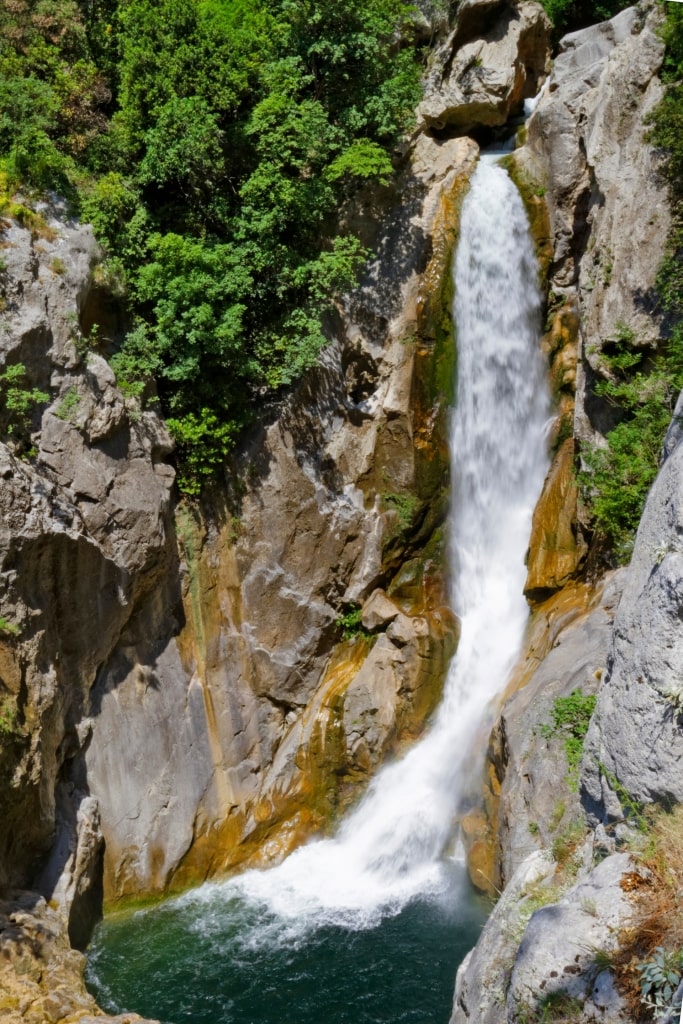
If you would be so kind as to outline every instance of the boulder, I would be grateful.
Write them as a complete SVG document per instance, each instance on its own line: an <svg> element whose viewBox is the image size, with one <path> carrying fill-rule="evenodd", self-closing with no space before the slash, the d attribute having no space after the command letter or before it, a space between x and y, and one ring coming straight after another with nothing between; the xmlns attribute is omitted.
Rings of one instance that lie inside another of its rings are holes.
<svg viewBox="0 0 683 1024"><path fill-rule="evenodd" d="M572 1001L584 1020L597 1019L614 1024L627 1024L632 1019L625 1003L616 993L611 973L595 967L599 955L602 961L618 950L620 933L632 923L636 914L634 894L647 881L643 871L628 854L613 854L594 867L586 877L568 891L558 902L538 909L531 916L516 955L506 1002L506 1021L516 1021L524 1013L538 1013L561 997Z"/></svg>
<svg viewBox="0 0 683 1024"><path fill-rule="evenodd" d="M400 613L399 607L389 599L382 590L376 590L365 603L362 610L362 623L364 628L370 631L376 631L387 627Z"/></svg>
<svg viewBox="0 0 683 1024"><path fill-rule="evenodd" d="M479 941L458 970L451 1024L513 1024L523 1019L540 1020L548 1013L565 1011L578 1021L603 1021L607 1024L629 1024L633 1017L616 989L612 972L601 965L617 951L620 933L632 925L638 914L637 895L647 883L647 874L626 854L613 854L592 867L589 839L587 867L579 868L579 879L574 885L567 881L571 877L542 852L531 853L518 866L486 924Z"/></svg>
<svg viewBox="0 0 683 1024"><path fill-rule="evenodd" d="M435 54L426 84L424 98L417 109L418 125L423 129L456 131L464 134L477 128L501 126L520 110L524 99L535 96L541 81L549 68L551 23L540 4L527 0L515 7L477 0L459 5L455 28Z"/></svg>

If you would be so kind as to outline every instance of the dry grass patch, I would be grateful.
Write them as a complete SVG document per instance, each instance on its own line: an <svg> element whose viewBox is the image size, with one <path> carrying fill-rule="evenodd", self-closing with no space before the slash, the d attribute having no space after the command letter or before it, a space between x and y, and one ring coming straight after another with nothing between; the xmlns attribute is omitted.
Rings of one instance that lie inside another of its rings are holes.
<svg viewBox="0 0 683 1024"><path fill-rule="evenodd" d="M643 814L644 829L640 848L634 850L633 855L651 872L646 880L636 873L624 875L621 888L630 894L636 905L636 916L634 925L620 934L619 950L614 957L615 974L620 991L627 1001L634 1022L644 1022L653 1020L651 1011L643 1005L641 994L641 974L637 967L653 959L657 946L671 953L683 950L683 805L678 805L670 811L659 808L646 810Z"/></svg>

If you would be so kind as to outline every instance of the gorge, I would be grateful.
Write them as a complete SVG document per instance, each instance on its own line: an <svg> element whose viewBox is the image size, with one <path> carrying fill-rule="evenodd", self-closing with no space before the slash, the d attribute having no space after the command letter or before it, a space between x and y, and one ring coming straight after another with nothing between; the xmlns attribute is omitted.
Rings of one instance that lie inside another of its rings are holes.
<svg viewBox="0 0 683 1024"><path fill-rule="evenodd" d="M4 221L4 365L21 364L45 397L36 409L29 459L10 441L2 447L1 607L3 811L0 1006L10 1022L135 1020L134 1010L167 1020L267 1020L278 999L258 990L263 973L237 974L246 947L292 947L273 988L284 998L277 1015L321 1014L319 997L306 980L328 961L338 973L329 986L357 1020L347 981L372 961L371 925L383 930L375 1020L446 1020L450 972L476 939L482 914L453 856L455 815L473 884L501 895L458 975L452 1021L640 1020L634 963L646 963L656 942L677 946L661 923L642 938L643 903L661 901L675 923L675 898L637 845L643 803L679 801L678 648L678 434L674 423L628 567L611 572L574 469L619 419L599 382L617 380L619 345L655 360L672 332L655 287L673 215L661 157L647 139L647 122L663 97L661 11L646 4L565 37L550 70L550 23L539 5L468 1L446 23L425 7L426 32L436 37L414 135L391 182L360 187L342 214L375 256L326 321L329 343L299 384L265 410L200 498L177 500L170 460L172 444L159 414L122 391L108 354L125 326L91 230L73 222L53 196L39 202L40 229L8 211ZM112 962L139 940L138 984L151 1001L134 1005L106 975L107 939L97 939L91 976L97 994L120 1018L105 1017L81 985L82 950L100 913L207 881L207 885L135 917L110 920ZM197 931L217 958L177 968L183 987L205 969L219 1003L193 1006L152 976L141 956L182 957L186 929ZM524 199L479 149L545 82L538 104L505 162ZM422 978L408 966L411 992L380 1008L383 973L420 948ZM573 715L587 714L576 760L568 762L562 713L569 699ZM451 948L433 1008L422 992L441 946ZM218 983L226 948L234 949L230 981L256 1001L241 1004ZM541 333L556 417L545 397ZM296 964L306 936L318 960ZM95 325L104 345L83 345ZM355 960L340 952L355 933ZM507 694L494 701L511 669ZM125 937L137 920L140 940Z"/></svg>
<svg viewBox="0 0 683 1024"><path fill-rule="evenodd" d="M344 955L347 983L334 998L318 956L306 977L313 994L307 1002L297 1000L292 1019L314 1021L327 1001L350 1020L368 1015L368 985L353 982L365 970L373 947L392 958L397 938L387 939L385 919L400 915L404 949L414 956L440 914L453 918L449 945L467 943L470 910L462 882L443 859L451 835L467 765L473 758L471 743L489 701L500 691L519 652L527 612L522 593L525 552L533 507L545 474L545 437L548 403L538 342L541 300L537 282L538 271L522 203L505 172L483 156L462 207L460 237L454 262L455 324L458 341L458 384L450 441L454 472L451 531L456 592L452 604L461 621L460 642L449 669L442 701L427 733L403 758L379 772L359 806L345 819L334 838L310 843L294 852L278 867L245 873L222 885L211 884L163 909L156 929L167 932L167 916L175 911L179 938L172 953L161 939L164 954L153 983L146 949L154 944L153 910L127 927L142 930L138 955L131 955L126 926L119 923L115 957L110 956L106 928L95 947L93 973L95 993L114 1008L167 1006L164 1021L198 1020L198 1008L210 999L201 980L205 971L218 978L225 968L231 998L227 1001L222 986L204 1015L207 1022L231 1014L242 974L251 975L253 951L270 952L259 972L259 983L271 988L269 961L284 957L286 949L319 946L318 934L333 933L337 959L345 947L360 946L359 953ZM421 1000L414 1007L394 994L391 1020L409 1020L439 1011L425 1006L423 990L442 951L429 945L430 955L416 981ZM190 935L207 933L213 938L194 984L195 1000L174 981L182 960L197 966L198 956ZM121 955L138 966L138 974L121 987ZM281 1019L287 1004L275 1007L272 995L259 1014ZM409 942L411 918L422 921L417 940ZM489 301L496 292L508 297L502 307ZM371 930L373 944L361 943L357 934ZM245 1021L254 1012L252 995L243 1011ZM175 1004L182 993L185 1009L180 1013ZM228 959L228 950L236 939L238 951ZM376 970L386 987L386 972Z"/></svg>

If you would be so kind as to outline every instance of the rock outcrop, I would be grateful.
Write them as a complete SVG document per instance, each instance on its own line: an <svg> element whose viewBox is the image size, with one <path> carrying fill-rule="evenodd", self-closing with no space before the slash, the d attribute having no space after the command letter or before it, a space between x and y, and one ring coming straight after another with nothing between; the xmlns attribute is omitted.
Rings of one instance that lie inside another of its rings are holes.
<svg viewBox="0 0 683 1024"><path fill-rule="evenodd" d="M643 803L658 801L666 805L683 801L682 759L683 669L683 553L679 542L683 529L683 446L679 444L665 462L652 489L643 514L616 619L607 664L607 670L586 744L582 776L583 793L595 821L620 820L626 813L618 794Z"/></svg>
<svg viewBox="0 0 683 1024"><path fill-rule="evenodd" d="M145 1021L135 1013L112 1017L101 1013L93 998L86 993L83 984L85 957L71 947L61 916L34 893L15 893L11 899L0 901L0 1013L4 1024L159 1024L153 1021Z"/></svg>
<svg viewBox="0 0 683 1024"><path fill-rule="evenodd" d="M588 553L576 489L571 478L572 436L583 442L601 444L604 432L614 425L614 409L594 391L596 381L610 377L602 352L627 334L636 346L652 351L660 344L665 326L654 293L655 278L663 256L670 218L666 184L658 173L659 157L646 141L647 118L663 94L658 74L663 57L659 10L646 7L626 9L611 20L565 37L529 124L524 145L514 153L515 175L528 201L537 204L539 192L547 205L553 248L548 277L549 309L547 345L552 359L551 376L558 398L558 448L534 522L527 592L533 600L541 599L579 573Z"/></svg>
<svg viewBox="0 0 683 1024"><path fill-rule="evenodd" d="M524 99L535 96L541 81L549 69L551 23L540 4L527 0L518 5L488 0L470 0L459 5L455 25L447 39L435 51L427 79L424 98L417 110L418 123L422 128L461 133L502 126L521 111Z"/></svg>
<svg viewBox="0 0 683 1024"><path fill-rule="evenodd" d="M479 943L463 962L458 972L451 1024L499 1024L503 1021L542 1020L544 1015L570 1013L573 1020L626 1024L633 1019L615 987L613 974L607 965L617 949L621 930L627 929L638 915L637 894L647 882L646 872L627 854L614 854L593 865L593 851L590 838L574 855L570 871L542 852L531 853L518 867L483 930ZM578 872L577 881L568 880Z"/></svg>
<svg viewBox="0 0 683 1024"><path fill-rule="evenodd" d="M3 623L0 640L2 783L0 790L4 827L0 841L0 884L35 882L41 860L52 846L52 859L43 876L50 896L68 863L72 878L61 882L73 940L81 942L89 927L78 924L80 896L88 889L102 887L93 868L101 846L96 807L87 804L87 782L70 774L71 765L90 738L82 717L92 682L138 608L168 572L172 469L162 461L172 447L162 424L151 412L132 419L103 357L88 350L78 327L83 315L92 310L98 254L91 230L70 225L49 207L26 228L6 221L3 244L5 305L0 346L5 368L22 363L30 386L42 388L50 403L42 406L42 429L34 434L35 453L27 461L15 444L1 445L0 607Z"/></svg>
<svg viewBox="0 0 683 1024"><path fill-rule="evenodd" d="M562 734L552 734L552 708L558 698L565 698L578 689L585 697L596 693L605 670L615 610L619 602L623 573L617 573L595 591L583 585L567 590L540 607L533 616L525 659L510 684L511 696L507 699L492 732L488 754L489 772L487 803L497 842L495 885L500 890L511 879L521 862L534 850L549 849L562 833L583 818L578 791L578 772L571 778Z"/></svg>

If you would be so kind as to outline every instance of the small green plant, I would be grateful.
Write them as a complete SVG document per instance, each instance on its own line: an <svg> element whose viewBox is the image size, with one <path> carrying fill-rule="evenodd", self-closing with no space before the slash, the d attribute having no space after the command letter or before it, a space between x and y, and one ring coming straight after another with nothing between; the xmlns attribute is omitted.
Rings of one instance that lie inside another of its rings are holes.
<svg viewBox="0 0 683 1024"><path fill-rule="evenodd" d="M418 498L414 495L410 494L391 492L386 492L382 494L382 503L386 509L392 509L397 512L399 531L405 534L412 526L420 503Z"/></svg>
<svg viewBox="0 0 683 1024"><path fill-rule="evenodd" d="M614 970L616 964L617 958L614 951L610 951L598 946L587 946L588 949L592 955L594 969L597 974L606 970ZM582 900L582 909L593 916L597 916L595 901L590 901L592 904L592 909L587 909L584 904L589 901Z"/></svg>
<svg viewBox="0 0 683 1024"><path fill-rule="evenodd" d="M572 690L569 696L556 698L551 709L552 723L541 727L540 734L548 739L558 735L564 738L564 745L568 766L567 782L572 791L577 791L579 768L583 751L583 743L596 703L596 697L592 695L584 695L579 688Z"/></svg>
<svg viewBox="0 0 683 1024"><path fill-rule="evenodd" d="M580 820L576 820L571 822L556 835L553 841L552 848L553 857L561 868L568 869L571 859L584 838L586 833L586 829L584 823Z"/></svg>
<svg viewBox="0 0 683 1024"><path fill-rule="evenodd" d="M661 946L656 946L653 959L640 963L636 967L640 975L641 1002L652 1011L655 1021L660 1020L667 1016L671 1010L679 1008L681 1004L680 996L674 1006L674 997L683 977L683 951L667 951Z"/></svg>
<svg viewBox="0 0 683 1024"><path fill-rule="evenodd" d="M538 1024L571 1024L575 1022L579 1024L583 1019L583 1002L563 992L553 992L544 997L539 1005L539 1014L537 1018Z"/></svg>
<svg viewBox="0 0 683 1024"><path fill-rule="evenodd" d="M625 817L642 833L648 833L650 828L642 803L630 795L627 789L607 767L603 762L599 762L599 769L618 799L624 812Z"/></svg>
<svg viewBox="0 0 683 1024"><path fill-rule="evenodd" d="M555 831L558 827L566 811L566 805L563 800L559 800L555 805L550 823L550 827L551 831Z"/></svg>
<svg viewBox="0 0 683 1024"><path fill-rule="evenodd" d="M337 625L341 628L343 638L346 640L354 638L358 636L367 638L371 635L365 630L362 624L362 608L358 606L353 608L337 619Z"/></svg>
<svg viewBox="0 0 683 1024"><path fill-rule="evenodd" d="M10 697L6 696L0 702L0 737L5 737L10 736L16 732L16 708L14 703Z"/></svg>
<svg viewBox="0 0 683 1024"><path fill-rule="evenodd" d="M51 261L50 266L51 271L55 274L61 276L66 273L67 267L63 260L58 257L54 257Z"/></svg>
<svg viewBox="0 0 683 1024"><path fill-rule="evenodd" d="M0 373L0 430L6 437L10 437L16 444L25 449L29 447L28 436L32 416L36 406L48 402L50 397L47 393L29 386L25 366L21 362L6 367Z"/></svg>
<svg viewBox="0 0 683 1024"><path fill-rule="evenodd" d="M18 636L20 632L19 627L2 616L0 616L0 636Z"/></svg>
<svg viewBox="0 0 683 1024"><path fill-rule="evenodd" d="M533 836L537 836L539 833L539 826L537 822L531 821L528 825L528 829L529 833Z"/></svg>
<svg viewBox="0 0 683 1024"><path fill-rule="evenodd" d="M62 420L66 421L73 422L72 417L74 416L80 401L80 397L75 387L71 387L64 396L55 410L55 415Z"/></svg>

